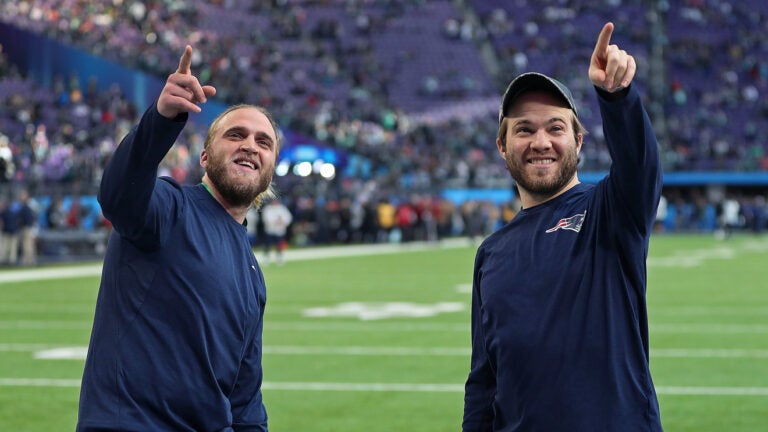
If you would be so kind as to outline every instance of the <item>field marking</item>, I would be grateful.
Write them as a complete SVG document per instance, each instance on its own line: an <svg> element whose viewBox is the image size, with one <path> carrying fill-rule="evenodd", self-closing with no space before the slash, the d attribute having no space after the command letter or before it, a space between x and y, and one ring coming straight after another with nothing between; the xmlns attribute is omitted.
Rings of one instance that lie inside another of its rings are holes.
<svg viewBox="0 0 768 432"><path fill-rule="evenodd" d="M71 330L92 329L92 321L43 321L21 320L12 321L10 320L0 321L0 329L13 329L36 330L49 330L53 329L58 330Z"/></svg>
<svg viewBox="0 0 768 432"><path fill-rule="evenodd" d="M464 384L432 384L410 383L349 383L327 382L264 382L262 388L266 390L287 390L310 391L330 391L353 392L448 392L455 393L464 391Z"/></svg>
<svg viewBox="0 0 768 432"><path fill-rule="evenodd" d="M276 330L279 331L339 331L362 332L370 332L374 331L381 332L452 332L469 333L470 329L469 321L465 324L410 322L352 321L330 321L307 320L299 322L275 321L271 322L265 321L265 332Z"/></svg>
<svg viewBox="0 0 768 432"><path fill-rule="evenodd" d="M450 356L469 357L471 354L471 348L449 347L429 347L379 346L375 347L363 346L265 346L263 350L265 354L285 355L336 355L359 356Z"/></svg>
<svg viewBox="0 0 768 432"><path fill-rule="evenodd" d="M262 348L264 353L270 355L355 356L387 356L404 357L429 356L438 357L469 357L472 350L468 347L420 347L398 346L311 346L289 345L266 345ZM651 357L655 358L716 359L720 358L737 359L763 359L768 358L768 349L714 349L665 348L651 350ZM32 352L34 359L85 360L87 352L87 346L59 346L39 344L0 344L0 352Z"/></svg>
<svg viewBox="0 0 768 432"><path fill-rule="evenodd" d="M333 322L309 320L299 322L295 321L272 321L266 320L264 326L264 332L281 331L323 332L331 331L352 332L442 332L469 333L470 329L469 323L465 324L411 322L351 321L337 321ZM768 334L768 325L758 324L721 324L703 323L689 324L667 323L653 324L649 326L651 334L657 333L672 334ZM23 320L2 320L0 324L0 329L39 330L74 330L91 329L92 321L45 321Z"/></svg>
<svg viewBox="0 0 768 432"><path fill-rule="evenodd" d="M0 304L0 312L33 313L66 313L79 314L88 313L92 314L94 311L94 304L92 303L68 304L24 304L20 303Z"/></svg>
<svg viewBox="0 0 768 432"><path fill-rule="evenodd" d="M768 387L711 387L667 386L656 387L657 394L668 395L684 395L707 396L768 396Z"/></svg>
<svg viewBox="0 0 768 432"><path fill-rule="evenodd" d="M302 313L303 317L319 318L334 317L354 317L362 321L379 320L393 318L416 318L433 317L442 313L459 312L465 310L465 304L460 302L439 302L431 304L407 302L343 302L332 306L318 307L311 307L303 309Z"/></svg>
<svg viewBox="0 0 768 432"><path fill-rule="evenodd" d="M308 320L299 322L273 321L265 320L265 332L274 331L318 331L383 332L456 332L467 333L471 330L469 324L447 324L433 323L399 322L363 321L335 322ZM92 321L45 321L23 320L0 320L0 329L47 330L76 330L92 328Z"/></svg>
<svg viewBox="0 0 768 432"><path fill-rule="evenodd" d="M0 387L80 387L81 381L80 379L61 379L39 378L0 378Z"/></svg>
<svg viewBox="0 0 768 432"><path fill-rule="evenodd" d="M350 392L418 392L441 393L464 393L464 384L397 383L352 383L330 382L277 382L265 381L262 385L262 390L299 391L327 391ZM661 386L655 388L658 395L710 396L768 396L768 387L729 387ZM20 378L0 378L0 387L60 387L73 388L80 387L81 379Z"/></svg>
<svg viewBox="0 0 768 432"><path fill-rule="evenodd" d="M102 263L97 264L83 265L78 265L65 267L39 268L16 270L0 273L0 283L19 282L37 280L44 280L100 276L102 269Z"/></svg>
<svg viewBox="0 0 768 432"><path fill-rule="evenodd" d="M712 260L716 259L725 260L729 260L735 258L738 252L734 249L729 247L715 247L715 248L678 251L669 256L661 257L648 257L647 262L649 267L670 267L674 268L681 267L697 267L703 265L706 260Z"/></svg>
<svg viewBox="0 0 768 432"><path fill-rule="evenodd" d="M290 249L284 252L285 262L349 257L367 256L425 251L439 249L451 249L468 247L474 244L468 238L450 238L435 242L427 242L395 243L322 247L302 249ZM13 270L0 273L0 284L10 282L20 282L27 281L101 276L102 268L102 262L92 264L78 264L69 266L43 267ZM254 251L254 255L259 262L263 261L263 252Z"/></svg>
<svg viewBox="0 0 768 432"><path fill-rule="evenodd" d="M651 349L650 354L652 358L768 358L768 349L691 349L667 348L665 349Z"/></svg>
<svg viewBox="0 0 768 432"><path fill-rule="evenodd" d="M696 267L704 265L706 260L727 260L734 259L738 254L743 252L750 253L763 253L768 251L768 239L763 239L759 240L750 240L738 245L718 245L710 248L686 250L677 251L668 256L648 256L647 263L649 267L670 267L674 268L685 267Z"/></svg>
<svg viewBox="0 0 768 432"><path fill-rule="evenodd" d="M649 329L651 334L655 333L678 334L700 333L707 334L761 334L768 333L768 325L754 324L702 324L650 324Z"/></svg>
<svg viewBox="0 0 768 432"><path fill-rule="evenodd" d="M471 353L471 348L449 347L407 347L385 346L372 347L366 346L265 346L263 350L265 354L284 355L335 355L358 356L448 356L469 357ZM651 358L768 358L768 349L693 349L672 348L668 349L651 349Z"/></svg>
<svg viewBox="0 0 768 432"><path fill-rule="evenodd" d="M754 306L745 306L741 307L727 306L681 306L679 307L655 306L648 309L653 316L662 315L687 316L703 316L710 318L714 315L724 315L729 316L734 315L740 317L757 315L761 317L768 316L768 307Z"/></svg>

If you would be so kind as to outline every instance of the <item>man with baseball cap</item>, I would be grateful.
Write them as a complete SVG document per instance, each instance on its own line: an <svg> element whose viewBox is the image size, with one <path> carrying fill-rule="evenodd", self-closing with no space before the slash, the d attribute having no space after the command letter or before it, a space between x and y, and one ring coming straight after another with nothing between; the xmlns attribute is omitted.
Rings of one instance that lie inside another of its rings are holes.
<svg viewBox="0 0 768 432"><path fill-rule="evenodd" d="M600 33L589 65L589 78L596 88L606 142L614 162L608 175L594 186L580 183L576 168L586 131L577 118L577 108L570 90L558 80L539 73L525 73L511 81L500 106L497 148L515 182L523 207L513 220L485 240L477 251L473 279L472 304L472 362L465 388L463 431L546 431L657 432L662 430L658 403L649 368L649 347L646 302L646 263L649 241L663 181L656 138L636 87L631 85L636 69L635 59L610 41L614 25L608 22Z"/></svg>

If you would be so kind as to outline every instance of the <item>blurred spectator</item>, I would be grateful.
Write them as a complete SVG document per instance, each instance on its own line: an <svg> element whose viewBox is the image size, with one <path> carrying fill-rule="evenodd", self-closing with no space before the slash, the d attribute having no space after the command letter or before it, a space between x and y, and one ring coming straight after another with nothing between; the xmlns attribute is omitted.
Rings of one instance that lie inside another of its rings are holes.
<svg viewBox="0 0 768 432"><path fill-rule="evenodd" d="M82 206L80 196L72 198L69 208L66 214L66 227L70 229L82 229L83 225L83 220L86 215L86 209Z"/></svg>
<svg viewBox="0 0 768 432"><path fill-rule="evenodd" d="M741 207L739 201L733 195L728 194L719 205L717 210L719 215L718 220L719 228L718 233L721 238L726 239L731 238L734 232L741 224Z"/></svg>
<svg viewBox="0 0 768 432"><path fill-rule="evenodd" d="M263 244L265 264L269 264L271 251L274 250L275 254L275 260L278 265L283 264L283 252L288 246L286 235L289 227L293 220L293 216L287 207L281 203L279 199L274 199L261 209L261 217L264 227L265 238Z"/></svg>
<svg viewBox="0 0 768 432"><path fill-rule="evenodd" d="M21 201L15 200L8 203L4 204L0 214L0 224L2 224L2 234L0 242L0 264L14 265L18 264L18 256L20 236L24 215L22 211L22 206Z"/></svg>
<svg viewBox="0 0 768 432"><path fill-rule="evenodd" d="M46 219L48 229L57 230L67 228L67 214L63 207L63 200L61 196L57 195L52 198L50 203L45 212L45 221Z"/></svg>
<svg viewBox="0 0 768 432"><path fill-rule="evenodd" d="M23 190L19 192L18 204L19 208L18 213L19 236L21 249L21 265L30 266L36 264L37 260L37 250L36 245L38 232L37 215L39 210L37 205L31 198L27 190Z"/></svg>
<svg viewBox="0 0 768 432"><path fill-rule="evenodd" d="M393 204L386 200L383 199L378 202L376 209L377 215L377 223L379 230L377 237L377 241L383 243L390 242L393 228L395 227L395 221L396 209Z"/></svg>

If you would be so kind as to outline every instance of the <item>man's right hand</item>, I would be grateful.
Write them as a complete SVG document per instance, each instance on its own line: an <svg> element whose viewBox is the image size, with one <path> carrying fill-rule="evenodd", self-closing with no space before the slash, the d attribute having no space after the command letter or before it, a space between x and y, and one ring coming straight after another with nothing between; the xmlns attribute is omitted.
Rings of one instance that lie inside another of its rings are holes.
<svg viewBox="0 0 768 432"><path fill-rule="evenodd" d="M171 119L176 118L179 114L188 112L197 113L201 112L201 108L196 104L201 104L206 102L208 97L213 97L216 93L216 89L209 85L201 86L197 78L191 74L192 47L187 45L180 61L178 69L169 76L157 102L157 108L159 113L165 117Z"/></svg>
<svg viewBox="0 0 768 432"><path fill-rule="evenodd" d="M613 23L609 22L604 25L599 36L591 58L588 75L594 85L612 93L619 91L629 86L635 76L636 68L635 58L614 44L610 44L610 40L614 29Z"/></svg>

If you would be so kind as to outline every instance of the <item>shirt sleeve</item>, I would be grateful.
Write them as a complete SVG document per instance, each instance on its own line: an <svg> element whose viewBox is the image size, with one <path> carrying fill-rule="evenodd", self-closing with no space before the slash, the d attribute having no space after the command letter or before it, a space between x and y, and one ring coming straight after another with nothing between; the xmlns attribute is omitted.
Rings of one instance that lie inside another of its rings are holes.
<svg viewBox="0 0 768 432"><path fill-rule="evenodd" d="M139 123L126 136L121 142L107 164L102 177L98 198L103 213L120 235L130 238L137 238L140 233L148 231L162 232L163 218L173 213L162 211L157 214L159 208L164 208L173 203L173 191L178 185L167 182L158 189L157 185L161 182L157 179L158 166L169 150L186 124L186 114L175 119L168 119L159 114L154 103L143 115Z"/></svg>
<svg viewBox="0 0 768 432"><path fill-rule="evenodd" d="M642 103L640 95L633 85L621 92L612 94L597 88L598 98L603 124L603 128L607 146L613 161L608 178L608 186L610 193L617 201L613 207L616 212L623 213L625 217L620 219L631 222L642 236L648 236L652 229L662 189L662 171L657 140L647 113Z"/></svg>
<svg viewBox="0 0 768 432"><path fill-rule="evenodd" d="M471 337L472 349L470 369L469 375L465 385L464 412L462 427L462 432L472 432L491 431L493 424L493 402L496 391L496 381L495 374L490 363L485 343L485 337L482 322L482 299L480 289L480 275L482 248L478 253L475 263L475 267L473 279L471 316Z"/></svg>

